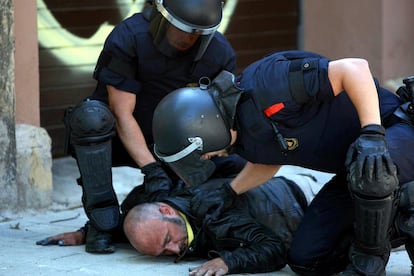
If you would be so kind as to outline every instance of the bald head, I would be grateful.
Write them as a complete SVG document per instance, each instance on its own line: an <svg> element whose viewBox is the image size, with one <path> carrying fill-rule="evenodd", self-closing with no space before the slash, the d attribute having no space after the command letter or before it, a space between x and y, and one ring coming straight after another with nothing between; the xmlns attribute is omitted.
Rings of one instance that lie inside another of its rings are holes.
<svg viewBox="0 0 414 276"><path fill-rule="evenodd" d="M124 222L124 231L126 236L134 248L141 253L154 256L163 255L177 255L187 247L187 232L184 220L174 208L164 203L145 203L136 206L129 211Z"/></svg>

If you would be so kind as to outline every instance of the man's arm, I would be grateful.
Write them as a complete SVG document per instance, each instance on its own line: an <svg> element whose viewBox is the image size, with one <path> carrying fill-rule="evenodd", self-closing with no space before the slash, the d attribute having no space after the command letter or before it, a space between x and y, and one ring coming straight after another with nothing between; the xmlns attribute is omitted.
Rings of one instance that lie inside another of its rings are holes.
<svg viewBox="0 0 414 276"><path fill-rule="evenodd" d="M283 242L269 229L256 222L250 215L247 210L232 206L232 209L226 212L219 218L213 221L209 221L203 224L203 229L215 248L209 252L210 256L216 253L218 258L222 259L227 267L230 274L239 273L261 273L273 271L281 269L286 265L286 249ZM199 268L205 270L215 267L219 269L218 261L214 259Z"/></svg>
<svg viewBox="0 0 414 276"><path fill-rule="evenodd" d="M44 239L40 240L36 242L36 245L40 245L44 246L49 245L70 246L79 245L85 244L86 230L86 226L81 228L76 231L71 232L67 232L48 237Z"/></svg>
<svg viewBox="0 0 414 276"><path fill-rule="evenodd" d="M332 86L335 96L345 90L351 100L357 111L361 126L360 136L356 140L349 148L345 164L348 170L351 187L362 187L362 183L376 183L372 185L387 187L395 187L398 185L397 170L389 153L386 143L385 134L385 130L381 125L381 120L378 93L367 61L363 59L351 58L329 62L328 76Z"/></svg>
<svg viewBox="0 0 414 276"><path fill-rule="evenodd" d="M281 165L272 165L258 164L247 162L246 165L238 175L234 179L230 184L232 188L237 194L241 194L262 184L273 177L277 172L280 169Z"/></svg>
<svg viewBox="0 0 414 276"><path fill-rule="evenodd" d="M156 161L155 159L149 150L144 136L140 127L133 115L136 102L136 95L125 91L119 90L111 85L107 85L107 88L109 96L109 105L116 119L117 132L123 144L130 155L139 167L142 167Z"/></svg>
<svg viewBox="0 0 414 276"><path fill-rule="evenodd" d="M353 58L347 58L334 61L330 61L328 69L328 76L333 89L334 94L337 95L343 91L345 91L355 107L359 116L361 127L363 127L369 124L381 124L380 111L379 106L378 93L367 61L363 59Z"/></svg>
<svg viewBox="0 0 414 276"><path fill-rule="evenodd" d="M124 212L135 206L136 202L141 202L138 200L142 195L141 191L148 195L153 195L153 200L157 200L159 196L163 196L169 193L172 187L171 181L169 177L163 169L160 163L156 161L154 157L148 148L145 138L139 125L133 115L136 102L136 96L135 94L120 90L108 84L107 86L109 97L109 105L116 119L117 132L124 146L132 158L141 169L142 173L145 175L144 180L144 189L137 187L131 191L122 204L122 208Z"/></svg>
<svg viewBox="0 0 414 276"><path fill-rule="evenodd" d="M273 177L282 165L272 165L258 164L247 162L245 166L239 174L229 183L225 183L221 186L215 189L213 189L204 193L196 193L191 200L190 206L195 217L202 217L208 214L213 218L218 216L230 206L237 197L237 195L245 192L262 184ZM218 197L222 200L217 200Z"/></svg>
<svg viewBox="0 0 414 276"><path fill-rule="evenodd" d="M210 275L219 276L226 275L228 272L228 268L222 258L215 258L211 260L204 263L200 266L199 267L189 268L189 276L206 275Z"/></svg>

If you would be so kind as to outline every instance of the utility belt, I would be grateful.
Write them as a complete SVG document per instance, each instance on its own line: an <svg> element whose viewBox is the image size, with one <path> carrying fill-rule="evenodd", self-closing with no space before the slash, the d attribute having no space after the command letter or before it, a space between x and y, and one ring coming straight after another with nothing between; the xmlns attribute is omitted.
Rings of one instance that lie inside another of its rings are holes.
<svg viewBox="0 0 414 276"><path fill-rule="evenodd" d="M404 79L403 80L404 86L399 87L396 93L403 101L403 105L402 103L394 112L394 115L398 117L405 122L410 125L414 127L414 76L411 76Z"/></svg>

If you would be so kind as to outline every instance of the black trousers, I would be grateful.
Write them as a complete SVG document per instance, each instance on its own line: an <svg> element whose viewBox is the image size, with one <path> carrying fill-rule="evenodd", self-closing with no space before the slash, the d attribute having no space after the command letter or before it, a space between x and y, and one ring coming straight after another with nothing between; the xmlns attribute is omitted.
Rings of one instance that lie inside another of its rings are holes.
<svg viewBox="0 0 414 276"><path fill-rule="evenodd" d="M308 275L328 275L334 272L341 271L348 261L348 249L351 244L351 240L354 217L353 202L347 185L346 172L338 173L338 174L321 189L307 209L304 217L295 233L288 256L292 269L303 270L301 274ZM389 152L398 169L400 185L408 182L414 180L414 128L404 123L398 123L386 129L386 139ZM307 271L310 273L303 273Z"/></svg>

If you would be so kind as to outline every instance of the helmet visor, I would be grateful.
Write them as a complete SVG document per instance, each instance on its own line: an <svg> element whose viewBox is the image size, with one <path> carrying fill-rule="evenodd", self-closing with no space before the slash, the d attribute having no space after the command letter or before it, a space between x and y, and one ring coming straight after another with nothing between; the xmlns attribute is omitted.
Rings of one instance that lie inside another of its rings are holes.
<svg viewBox="0 0 414 276"><path fill-rule="evenodd" d="M164 7L163 2L162 0L157 0L159 1L155 1L155 4L157 9L162 15L169 22L177 28L187 33L196 33L202 35L207 35L214 34L217 29L219 28L221 20L217 22L217 24L210 26L203 26L189 23L179 19L175 17Z"/></svg>
<svg viewBox="0 0 414 276"><path fill-rule="evenodd" d="M170 163L167 163L171 168L187 185L191 187L199 185L205 182L214 172L216 168L215 164L210 160L201 158L201 156L194 152L186 157L178 161Z"/></svg>
<svg viewBox="0 0 414 276"><path fill-rule="evenodd" d="M199 60L204 54L214 34L208 35L200 35L196 33L186 33L172 25L168 21L163 18L159 19L159 24L156 28L156 31L153 31L153 40L154 44L160 52L169 57L178 57L190 53L194 52L195 57L194 58L195 61Z"/></svg>
<svg viewBox="0 0 414 276"><path fill-rule="evenodd" d="M159 50L164 54L170 57L175 57L187 53L190 49L194 49L196 51L194 60L197 61L203 56L216 32L220 25L222 14L217 19L212 21L215 23L209 22L209 24L201 25L196 24L177 17L168 10L164 5L163 0L155 0L155 6L158 13L158 18L153 18L154 24L153 29L154 43Z"/></svg>
<svg viewBox="0 0 414 276"><path fill-rule="evenodd" d="M160 153L157 149L157 144L154 145L154 152L157 157L162 161L168 164L171 169L190 187L196 186L205 182L214 172L216 168L215 164L211 160L202 158L200 154L197 150L202 144L202 140L197 137L191 142L191 144L179 152L175 154L167 156Z"/></svg>

